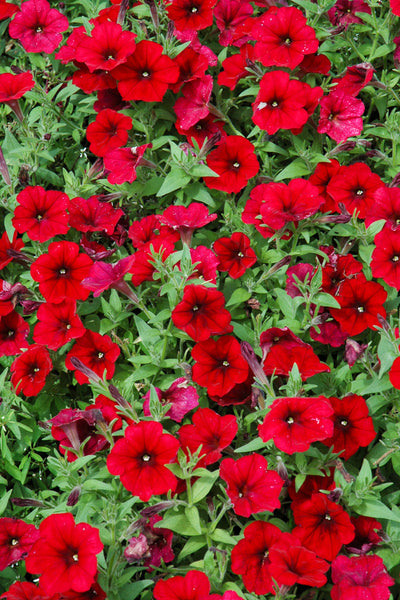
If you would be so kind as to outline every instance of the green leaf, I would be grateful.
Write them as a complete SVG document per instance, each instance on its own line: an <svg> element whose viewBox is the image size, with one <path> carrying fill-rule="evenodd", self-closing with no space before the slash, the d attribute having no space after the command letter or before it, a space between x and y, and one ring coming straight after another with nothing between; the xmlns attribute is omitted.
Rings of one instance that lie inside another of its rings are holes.
<svg viewBox="0 0 400 600"><path fill-rule="evenodd" d="M193 537L187 541L178 556L178 562L189 556L193 554L198 550L206 545L207 541L205 536L199 536L197 537Z"/></svg>
<svg viewBox="0 0 400 600"><path fill-rule="evenodd" d="M197 508L198 507L191 505L193 506L189 506L185 507L185 514L193 528L197 531L198 535L202 533L200 518L199 512Z"/></svg>
<svg viewBox="0 0 400 600"><path fill-rule="evenodd" d="M193 536L198 536L199 532L191 523L188 518L185 514L179 514L177 515L165 516L162 521L157 522L157 527L166 528L171 530L182 535Z"/></svg>
<svg viewBox="0 0 400 600"><path fill-rule="evenodd" d="M235 289L230 298L227 302L226 305L227 307L230 306L241 304L247 301L251 296L251 292L243 288L239 288Z"/></svg>
<svg viewBox="0 0 400 600"><path fill-rule="evenodd" d="M324 292L320 292L315 298L316 301L322 306L328 308L338 308L340 309L341 307L339 303L336 299L335 297L330 294Z"/></svg>
<svg viewBox="0 0 400 600"><path fill-rule="evenodd" d="M265 447L266 444L259 436L248 443L236 449L235 448L235 453L239 453L252 452L260 449Z"/></svg>
<svg viewBox="0 0 400 600"><path fill-rule="evenodd" d="M400 522L400 516L397 515L382 502L374 498L368 498L363 500L359 506L357 506L357 512L361 515L370 517L378 519L387 519L385 520Z"/></svg>
<svg viewBox="0 0 400 600"><path fill-rule="evenodd" d="M306 165L302 159L296 159L276 176L275 175L274 181L278 182L284 179L290 179L310 174L311 172L310 168Z"/></svg>
<svg viewBox="0 0 400 600"><path fill-rule="evenodd" d="M212 540L221 543L229 545L235 545L237 544L237 540L230 535L226 530L217 528L214 531L210 536Z"/></svg>
<svg viewBox="0 0 400 600"><path fill-rule="evenodd" d="M208 472L207 475L201 477L193 484L192 489L192 497L193 503L196 503L203 499L209 492L213 486L219 475L219 471L218 470L214 472Z"/></svg>
<svg viewBox="0 0 400 600"><path fill-rule="evenodd" d="M172 166L170 173L166 177L161 187L155 196L160 197L164 196L173 191L183 188L190 182L191 178L190 176L186 174L184 170L176 166Z"/></svg>
<svg viewBox="0 0 400 600"><path fill-rule="evenodd" d="M0 514L1 516L4 512L6 508L11 495L13 490L11 489L5 494L4 494L0 500Z"/></svg>
<svg viewBox="0 0 400 600"><path fill-rule="evenodd" d="M144 590L149 587L154 583L152 579L143 579L126 585L121 589L119 590L121 598L125 598L125 600L134 600L141 595Z"/></svg>

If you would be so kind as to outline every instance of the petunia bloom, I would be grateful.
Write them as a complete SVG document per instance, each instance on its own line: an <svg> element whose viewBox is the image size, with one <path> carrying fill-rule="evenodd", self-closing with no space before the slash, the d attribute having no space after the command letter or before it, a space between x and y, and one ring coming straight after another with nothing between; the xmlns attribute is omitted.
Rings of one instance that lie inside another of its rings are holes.
<svg viewBox="0 0 400 600"><path fill-rule="evenodd" d="M18 101L23 95L34 87L35 83L31 72L27 71L19 74L4 73L0 74L0 103L4 103L10 106L10 107L15 113L18 119L22 122L23 116Z"/></svg>
<svg viewBox="0 0 400 600"><path fill-rule="evenodd" d="M165 415L173 420L180 423L186 414L198 406L199 400L197 391L195 387L188 384L187 378L182 377L175 380L166 391L164 391L156 387L155 390L161 404L170 404L171 406ZM144 396L143 411L145 416L151 416L150 407L150 391Z"/></svg>
<svg viewBox="0 0 400 600"><path fill-rule="evenodd" d="M204 182L208 188L220 190L229 193L238 193L247 185L248 181L258 173L259 169L259 164L255 152L254 145L248 140L241 136L226 136L220 143L207 157L207 166L216 173L219 177L204 177Z"/></svg>
<svg viewBox="0 0 400 600"><path fill-rule="evenodd" d="M203 227L217 218L217 214L215 213L210 214L207 206L198 202L191 202L188 207L177 205L169 206L160 217L160 222L165 225L179 232L180 235L183 242L190 245L191 238L194 230Z"/></svg>
<svg viewBox="0 0 400 600"><path fill-rule="evenodd" d="M40 537L30 552L26 561L26 568L29 573L40 573L39 583L42 589L49 595L65 592L71 590L78 592L85 592L89 590L94 582L97 572L97 560L96 555L102 551L103 545L99 536L99 530L85 523L75 524L74 516L70 513L50 514L39 526Z"/></svg>
<svg viewBox="0 0 400 600"><path fill-rule="evenodd" d="M107 459L107 468L111 474L120 476L121 482L125 488L144 502L148 501L152 495L159 495L175 489L177 482L176 478L166 465L174 461L180 443L172 435L163 433L162 425L154 421L141 421L126 428L123 438L118 440L113 447Z"/></svg>
<svg viewBox="0 0 400 600"><path fill-rule="evenodd" d="M32 547L39 537L39 532L34 525L29 524L20 519L4 517L0 519L0 571L17 562L26 558Z"/></svg>
<svg viewBox="0 0 400 600"><path fill-rule="evenodd" d="M48 350L44 346L32 345L28 349L15 359L11 366L11 382L17 395L22 392L26 396L34 396L38 394L45 385L47 376L50 372L53 366Z"/></svg>
<svg viewBox="0 0 400 600"><path fill-rule="evenodd" d="M89 148L92 153L101 158L113 149L124 147L128 140L128 132L132 127L132 119L125 115L114 110L108 109L104 109L98 113L94 122L90 123L87 129L86 136L90 144Z"/></svg>
<svg viewBox="0 0 400 600"><path fill-rule="evenodd" d="M79 338L69 352L67 353L65 362L67 369L75 370L75 377L79 384L89 383L88 377L82 372L78 370L71 361L72 356L78 358L84 365L90 369L100 377L105 374L106 379L111 379L115 370L115 363L120 353L118 345L114 343L108 335L103 335L86 329L85 334Z"/></svg>
<svg viewBox="0 0 400 600"><path fill-rule="evenodd" d="M194 570L189 570L184 577L182 576L175 576L165 580L161 579L157 581L153 592L155 600L207 600L209 597L210 587L210 583L206 574L202 572Z"/></svg>
<svg viewBox="0 0 400 600"><path fill-rule="evenodd" d="M354 556L348 557L340 554L332 563L332 580L334 585L331 591L331 596L332 600L358 600L362 598L364 600L388 600L391 595L389 587L394 585L395 581L388 573L381 557L376 555L360 556Z"/></svg>
<svg viewBox="0 0 400 600"><path fill-rule="evenodd" d="M357 136L362 132L363 126L362 116L364 112L365 107L362 101L340 91L333 91L320 100L321 111L318 126L317 133L325 133L338 143L346 141L350 136Z"/></svg>
<svg viewBox="0 0 400 600"><path fill-rule="evenodd" d="M21 4L21 9L15 16L9 27L9 36L20 41L26 52L38 53L42 52L50 54L58 47L62 40L62 33L68 29L69 25L68 19L57 10L51 7L47 0L27 0Z"/></svg>
<svg viewBox="0 0 400 600"><path fill-rule="evenodd" d="M240 277L257 261L257 257L250 245L250 239L244 233L236 232L229 237L218 238L213 245L213 249L219 260L218 270L221 272L227 272L231 278L236 279Z"/></svg>
<svg viewBox="0 0 400 600"><path fill-rule="evenodd" d="M69 230L68 217L66 210L69 200L67 195L63 192L52 190L45 190L40 186L26 186L17 196L18 205L14 210L13 225L19 233L26 233L30 239L42 243L52 239L54 236L66 234Z"/></svg>

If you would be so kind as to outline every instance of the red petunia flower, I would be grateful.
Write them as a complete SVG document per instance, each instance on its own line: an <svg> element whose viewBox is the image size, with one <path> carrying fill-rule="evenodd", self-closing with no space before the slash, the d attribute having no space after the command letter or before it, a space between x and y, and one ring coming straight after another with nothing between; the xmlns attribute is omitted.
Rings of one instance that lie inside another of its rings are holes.
<svg viewBox="0 0 400 600"><path fill-rule="evenodd" d="M193 202L187 207L180 205L169 206L160 217L160 222L179 232L183 243L190 245L192 234L195 229L203 227L217 218L217 214L215 213L210 214L208 208L203 204L197 202Z"/></svg>
<svg viewBox="0 0 400 600"><path fill-rule="evenodd" d="M271 135L275 133L280 129L284 129L301 128L308 120L309 114L305 107L307 103L308 96L312 88L308 85L299 81L290 79L289 73L277 70L265 74L260 81L260 90L253 104L253 118L254 123Z"/></svg>
<svg viewBox="0 0 400 600"><path fill-rule="evenodd" d="M207 388L208 394L222 396L231 390L235 384L244 382L248 375L248 365L241 355L239 342L232 336L224 336L215 341L211 339L206 342L200 342L195 345L192 351L192 357L196 362L193 367L192 376L195 383Z"/></svg>
<svg viewBox="0 0 400 600"><path fill-rule="evenodd" d="M273 593L274 585L270 569L269 549L280 540L282 534L278 527L270 523L263 521L256 521L247 526L244 530L244 539L240 540L232 550L231 554L232 568L233 573L242 575L243 583L247 591L252 592L258 595L262 595Z"/></svg>
<svg viewBox="0 0 400 600"><path fill-rule="evenodd" d="M337 254L332 247L321 247L320 249L328 255L329 262L322 267L322 283L321 287L324 292L334 295L338 294L342 283L345 281L362 272L363 265L350 254L344 255Z"/></svg>
<svg viewBox="0 0 400 600"><path fill-rule="evenodd" d="M19 11L19 7L16 5L12 3L6 2L5 0L1 0L0 3L0 20L4 20L11 17L13 15L17 12Z"/></svg>
<svg viewBox="0 0 400 600"><path fill-rule="evenodd" d="M193 138L201 148L207 138L209 140L217 134L221 134L221 139L226 136L224 129L224 122L219 120L211 114L208 114L204 119L200 119L194 126L184 129L181 127L179 119L176 120L175 125L177 130L181 135L185 135L189 144L193 147Z"/></svg>
<svg viewBox="0 0 400 600"><path fill-rule="evenodd" d="M75 370L75 377L79 384L89 383L88 377L76 368L71 361L71 357L76 357L87 367L102 378L105 372L106 379L111 379L115 370L115 363L120 353L119 347L111 339L108 335L103 335L86 329L86 333L77 340L71 350L67 354L65 363L68 370Z"/></svg>
<svg viewBox="0 0 400 600"><path fill-rule="evenodd" d="M317 557L315 553L305 548L301 543L294 535L284 532L281 536L280 540L270 548L269 557L271 562L269 568L272 577L279 585L290 586L297 584L315 587L322 587L328 581L324 574L329 568L329 564L325 561Z"/></svg>
<svg viewBox="0 0 400 600"><path fill-rule="evenodd" d="M39 584L48 595L65 592L71 590L78 592L88 591L94 582L97 571L97 560L96 555L102 551L103 545L100 539L98 529L84 523L76 524L72 513L51 514L39 526L40 538L35 544L28 556L26 563L28 573L40 573Z"/></svg>
<svg viewBox="0 0 400 600"><path fill-rule="evenodd" d="M198 79L203 79L206 71L209 65L207 57L197 52L191 48L187 47L175 57L174 62L179 68L180 72L179 77L176 83L171 84L170 88L174 93L178 93L183 84Z"/></svg>
<svg viewBox="0 0 400 600"><path fill-rule="evenodd" d="M134 303L138 303L138 298L123 278L131 269L133 262L133 256L128 256L118 261L117 263L111 264L100 261L95 262L91 267L88 277L83 280L82 284L93 292L94 297L99 297L106 289L115 289L129 297Z"/></svg>
<svg viewBox="0 0 400 600"><path fill-rule="evenodd" d="M66 241L60 242L54 242L49 245L48 252L40 256L31 266L31 274L33 279L39 283L39 290L48 302L58 303L68 298L78 300L86 300L90 292L80 284L88 274L93 261L85 254L80 254L78 244Z"/></svg>
<svg viewBox="0 0 400 600"><path fill-rule="evenodd" d="M335 91L339 90L348 95L357 96L361 89L362 89L372 80L374 73L374 69L370 63L361 63L353 66L347 67L345 75L339 78L333 79L332 83L336 84L335 88L333 88Z"/></svg>
<svg viewBox="0 0 400 600"><path fill-rule="evenodd" d="M21 238L18 238L17 232L15 231L11 242L6 231L5 230L0 239L0 270L1 270L12 261L14 257L11 252L18 252L25 246Z"/></svg>
<svg viewBox="0 0 400 600"><path fill-rule="evenodd" d="M201 342L209 339L212 336L230 333L234 330L230 324L231 318L229 311L224 308L225 304L225 299L223 294L218 290L200 285L187 285L184 289L183 299L174 309L171 316L174 324L177 328L185 331L195 342Z"/></svg>
<svg viewBox="0 0 400 600"><path fill-rule="evenodd" d="M333 7L329 9L328 14L327 12L330 21L334 26L343 25L346 29L350 23L363 23L362 19L356 16L356 12L371 14L371 9L367 3L362 0L337 0Z"/></svg>
<svg viewBox="0 0 400 600"><path fill-rule="evenodd" d="M156 393L161 404L169 404L171 405L169 409L166 413L167 416L175 421L180 423L185 415L193 409L197 407L199 403L199 399L197 391L195 387L188 384L186 378L182 377L175 380L167 390L163 391L155 386ZM151 416L150 407L150 391L144 396L143 411L145 416Z"/></svg>
<svg viewBox="0 0 400 600"><path fill-rule="evenodd" d="M19 205L15 208L14 215L12 220L14 228L20 233L26 233L30 239L43 243L58 235L66 234L69 230L68 217L66 210L69 200L67 195L59 191L51 190L45 191L43 187L39 186L26 186L17 196L17 201Z"/></svg>
<svg viewBox="0 0 400 600"><path fill-rule="evenodd" d="M323 395L315 398L280 398L274 401L262 424L258 426L259 435L265 443L272 438L277 448L290 455L296 452L303 452L309 449L312 442L323 440L332 437L333 431L333 425L332 416L334 411L329 401Z"/></svg>
<svg viewBox="0 0 400 600"><path fill-rule="evenodd" d="M145 281L153 281L153 276L156 271L154 260L155 255L158 256L164 262L167 258L174 250L174 242L169 238L162 238L161 236L157 236L149 245L139 249L133 256L133 258L129 272L132 273L132 282L134 286L138 286Z"/></svg>
<svg viewBox="0 0 400 600"><path fill-rule="evenodd" d="M283 481L275 471L267 470L268 462L262 455L255 453L248 456L244 456L236 461L230 458L225 459L221 462L220 469L220 476L227 484L226 492L232 503L234 512L240 516L247 517L255 513L269 511L273 512L275 509L280 507L279 496L283 485Z"/></svg>
<svg viewBox="0 0 400 600"><path fill-rule="evenodd" d="M127 57L131 55L135 49L135 42L136 34L129 31L123 31L120 24L109 21L99 23L97 21L89 36L86 33L81 36L80 42L76 49L75 58L78 62L86 65L91 72L98 70L110 71L126 61Z"/></svg>
<svg viewBox="0 0 400 600"><path fill-rule="evenodd" d="M27 0L21 4L21 9L15 16L9 27L9 36L19 40L26 51L36 53L42 52L50 54L58 47L62 40L62 33L68 29L69 25L68 19L57 10L52 8L47 0Z"/></svg>
<svg viewBox="0 0 400 600"><path fill-rule="evenodd" d="M158 580L154 588L153 595L156 600L208 600L210 589L210 583L206 574L199 571L191 570L184 576L175 576L165 580Z"/></svg>
<svg viewBox="0 0 400 600"><path fill-rule="evenodd" d="M230 238L226 237L220 238L214 242L213 249L219 260L218 270L221 272L227 272L231 278L236 279L242 276L257 260L256 254L251 247L249 238L244 234L240 232L234 232Z"/></svg>
<svg viewBox="0 0 400 600"><path fill-rule="evenodd" d="M400 357L399 357L395 359L389 372L389 377L390 381L394 388L399 389L400 389Z"/></svg>
<svg viewBox="0 0 400 600"><path fill-rule="evenodd" d="M400 228L400 188L396 187L391 187L383 186L376 189L374 193L374 202L366 212L365 223L367 228L374 222L381 219L385 220L387 225L394 231Z"/></svg>
<svg viewBox="0 0 400 600"><path fill-rule="evenodd" d="M297 178L290 181L288 185L281 183L273 183L261 184L252 190L252 197L260 199L260 213L262 217L262 223L275 230L282 229L287 223L292 222L296 223L316 213L323 200L319 193L318 189L306 180Z"/></svg>
<svg viewBox="0 0 400 600"><path fill-rule="evenodd" d="M226 136L220 143L207 157L207 163L208 167L218 174L218 177L204 177L204 182L208 188L220 190L229 193L238 193L247 185L248 181L258 173L260 167L255 152L254 145L248 140L241 136Z"/></svg>
<svg viewBox="0 0 400 600"><path fill-rule="evenodd" d="M167 14L169 19L174 22L175 28L180 31L185 30L189 30L198 31L206 28L212 25L213 17L213 8L217 0L171 0L167 6Z"/></svg>
<svg viewBox="0 0 400 600"><path fill-rule="evenodd" d="M86 136L90 143L89 150L99 157L103 157L109 152L115 149L125 146L128 140L128 130L132 129L132 118L110 109L105 109L98 113L94 122L90 123L87 129Z"/></svg>
<svg viewBox="0 0 400 600"><path fill-rule="evenodd" d="M17 581L16 583L12 584L8 590L0 596L0 598L4 598L7 600L48 600L48 596L43 590L39 588L34 584L29 582L25 582Z"/></svg>
<svg viewBox="0 0 400 600"><path fill-rule="evenodd" d="M236 36L237 29L240 28L253 13L253 8L248 0L219 0L219 1L214 9L214 14L217 26L220 32L219 40L220 46L228 46L234 43L234 40Z"/></svg>
<svg viewBox="0 0 400 600"><path fill-rule="evenodd" d="M255 47L257 59L265 66L273 66L286 67L292 70L302 62L304 55L312 54L317 51L319 43L316 38L314 29L307 25L307 20L298 8L284 6L279 8L273 5L263 16L256 20L252 28L252 36L257 42Z"/></svg>
<svg viewBox="0 0 400 600"><path fill-rule="evenodd" d="M194 270L192 274L189 278L189 280L194 279L200 279L207 282L210 282L216 285L217 267L219 262L213 251L206 246L200 245L195 248L190 248L190 253L192 264L194 266Z"/></svg>
<svg viewBox="0 0 400 600"><path fill-rule="evenodd" d="M333 176L337 174L340 168L339 162L335 159L331 159L328 163L318 163L313 174L309 178L310 183L318 188L319 194L325 199L319 210L323 213L328 212L338 212L339 210L337 204L328 191L327 187Z"/></svg>
<svg viewBox="0 0 400 600"><path fill-rule="evenodd" d="M351 215L356 210L360 219L364 219L367 213L371 211L375 205L375 198L378 190L384 186L383 182L377 174L373 173L369 167L364 163L357 162L349 166L342 166L329 182L327 189L327 193L332 197L336 204L342 203Z"/></svg>
<svg viewBox="0 0 400 600"><path fill-rule="evenodd" d="M340 554L332 563L332 580L334 585L331 591L331 596L332 600L361 600L388 600L391 595L389 587L395 584L395 581L388 573L381 557L375 555L361 556L357 557L353 556L349 557Z"/></svg>
<svg viewBox="0 0 400 600"><path fill-rule="evenodd" d="M363 126L362 116L364 112L365 107L362 101L346 94L341 91L334 91L323 97L320 101L321 111L317 129L318 133L325 133L338 143L346 141L350 136L357 136L362 132Z"/></svg>
<svg viewBox="0 0 400 600"><path fill-rule="evenodd" d="M374 547L380 544L384 540L382 526L377 520L370 517L358 516L360 517L351 517L351 521L355 528L355 537L349 544L346 549L349 552L353 554L364 555Z"/></svg>
<svg viewBox="0 0 400 600"><path fill-rule="evenodd" d="M386 312L383 306L387 298L387 293L381 285L371 281L367 281L364 275L361 274L354 278L345 280L339 289L339 294L336 298L342 308L331 308L330 311L335 320L339 322L341 328L351 336L357 335L368 328L372 329L379 325L378 315L386 318Z"/></svg>
<svg viewBox="0 0 400 600"><path fill-rule="evenodd" d="M347 544L354 539L355 531L348 514L341 506L330 500L325 494L319 493L314 493L310 499L298 504L292 506L293 510L294 519L297 526L292 533L299 537L305 547L313 551L321 558L331 561L336 557L343 544Z"/></svg>
<svg viewBox="0 0 400 600"><path fill-rule="evenodd" d="M375 248L372 254L371 268L373 277L381 278L390 286L400 290L400 264L398 264L400 257L400 240L398 231L393 231L390 227L386 225L381 232L374 237Z"/></svg>
<svg viewBox="0 0 400 600"><path fill-rule="evenodd" d="M5 356L12 356L21 353L23 349L28 348L29 345L26 339L29 333L29 326L19 314L16 311L12 310L5 315L0 316L0 355Z"/></svg>
<svg viewBox="0 0 400 600"><path fill-rule="evenodd" d="M333 446L334 453L344 450L340 457L346 460L354 455L360 447L366 447L372 442L376 435L372 419L369 415L369 409L363 397L353 394L340 399L334 397L328 398L334 410L333 420L334 426L333 436L322 441L322 443L328 447Z"/></svg>
<svg viewBox="0 0 400 600"><path fill-rule="evenodd" d="M298 345L296 344L287 348L283 343L278 343L273 345L263 363L263 369L266 375L279 375L288 376L294 365L297 364L301 377L303 381L319 373L326 372L330 372L329 366L320 361L310 344Z"/></svg>
<svg viewBox="0 0 400 600"><path fill-rule="evenodd" d="M0 519L0 570L4 570L9 566L21 560L24 560L29 553L33 545L39 537L39 532L34 525L29 524L20 519L4 517Z"/></svg>
<svg viewBox="0 0 400 600"><path fill-rule="evenodd" d="M30 71L17 74L4 73L0 74L0 103L5 103L13 110L20 121L23 121L23 115L20 108L18 100L20 98L34 87L35 83L31 72Z"/></svg>
<svg viewBox="0 0 400 600"><path fill-rule="evenodd" d="M110 203L101 201L101 196L94 195L86 199L77 197L70 200L68 208L70 215L70 225L75 229L82 232L95 231L105 231L108 235L112 235L118 222L125 213L120 209L114 208Z"/></svg>
<svg viewBox="0 0 400 600"><path fill-rule="evenodd" d="M327 492L335 490L334 473L332 467L328 472L328 474L323 476L307 476L304 482L298 490L296 490L295 480L292 479L288 487L288 492L292 502L291 506L292 510L295 505L300 504L306 500L311 499L312 495L323 490Z"/></svg>
<svg viewBox="0 0 400 600"><path fill-rule="evenodd" d="M96 581L95 581L87 591L83 592L78 592L71 590L64 592L62 598L64 600L93 600L93 598L96 600L106 600L106 594Z"/></svg>
<svg viewBox="0 0 400 600"><path fill-rule="evenodd" d="M118 440L113 447L107 459L107 468L111 474L120 476L121 482L127 490L144 502L148 501L152 495L159 495L175 489L178 480L166 466L174 460L180 443L171 435L163 433L163 429L160 423L152 421L143 421L129 426L125 430L123 438Z"/></svg>
<svg viewBox="0 0 400 600"><path fill-rule="evenodd" d="M16 394L22 393L26 396L36 396L42 389L46 382L46 378L53 366L48 350L44 346L32 345L28 349L15 359L11 366L12 377L11 382L14 387Z"/></svg>
<svg viewBox="0 0 400 600"><path fill-rule="evenodd" d="M196 466L207 466L219 460L222 455L222 450L230 445L237 433L238 429L237 421L235 415L229 415L221 416L214 411L208 408L199 408L193 415L191 425L182 425L178 433L182 449L188 450L193 454L201 448L200 453L200 460Z"/></svg>
<svg viewBox="0 0 400 600"><path fill-rule="evenodd" d="M223 71L220 72L218 76L218 85L223 85L228 87L233 91L240 79L247 77L251 74L248 69L248 63L254 62L255 58L255 51L253 46L249 44L244 44L240 49L240 53L226 58L222 63Z"/></svg>
<svg viewBox="0 0 400 600"><path fill-rule="evenodd" d="M182 129L186 130L192 127L199 121L207 117L210 113L208 105L211 96L213 85L213 78L209 75L204 75L201 79L197 79L184 85L182 90L183 96L177 99L174 105L174 110L179 120L179 125Z"/></svg>
<svg viewBox="0 0 400 600"><path fill-rule="evenodd" d="M110 172L107 178L110 184L121 184L126 182L131 183L136 180L137 176L136 170L138 166L147 165L147 161L142 157L147 148L152 147L152 143L140 146L124 148L118 148L107 153L104 157L104 166L106 170Z"/></svg>
<svg viewBox="0 0 400 600"><path fill-rule="evenodd" d="M167 56L163 54L163 46L152 41L146 40L142 40L136 46L134 53L130 55L125 63L112 70L112 76L118 80L118 89L123 99L133 101L141 100L147 102L161 102L167 90L169 85L175 83L179 76L179 67Z"/></svg>
<svg viewBox="0 0 400 600"><path fill-rule="evenodd" d="M176 557L172 549L173 532L165 528L157 527L157 522L161 520L161 516L155 515L150 517L149 521L140 526L140 533L138 537L134 537L129 540L129 545L124 551L124 556L129 564L137 562L139 560L143 560L143 565L148 567L147 572L153 571L153 567L159 567L161 562L166 563L170 562Z"/></svg>
<svg viewBox="0 0 400 600"><path fill-rule="evenodd" d="M160 215L156 215L152 214L138 221L134 221L129 228L128 234L132 242L133 247L139 249L150 248L151 243L158 238L160 239L167 239L174 245L180 238L180 234L168 226L160 224Z"/></svg>

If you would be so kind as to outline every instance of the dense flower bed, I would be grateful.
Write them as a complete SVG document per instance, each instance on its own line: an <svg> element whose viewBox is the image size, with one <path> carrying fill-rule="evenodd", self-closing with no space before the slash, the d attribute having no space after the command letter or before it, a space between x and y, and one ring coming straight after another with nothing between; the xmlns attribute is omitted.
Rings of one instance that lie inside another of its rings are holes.
<svg viewBox="0 0 400 600"><path fill-rule="evenodd" d="M400 336L398 318L400 279L400 113L399 82L400 4L397 0L292 0L171 0L113 1L75 0L49 4L48 0L26 0L19 4L0 0L0 116L4 124L0 153L2 231L0 239L0 425L0 597L10 600L136 600L254 600L261 598L316 600L395 600L400 594Z"/></svg>

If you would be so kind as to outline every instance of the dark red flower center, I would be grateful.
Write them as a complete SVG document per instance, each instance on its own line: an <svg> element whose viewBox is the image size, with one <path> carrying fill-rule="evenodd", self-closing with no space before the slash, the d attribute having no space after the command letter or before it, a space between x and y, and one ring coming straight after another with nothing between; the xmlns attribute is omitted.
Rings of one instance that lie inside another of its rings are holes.
<svg viewBox="0 0 400 600"><path fill-rule="evenodd" d="M104 353L100 351L97 353L97 358L100 359L102 359L104 357Z"/></svg>
<svg viewBox="0 0 400 600"><path fill-rule="evenodd" d="M14 336L16 332L14 331L16 330L10 329L8 332L7 336L9 337L7 338L10 338Z"/></svg>

